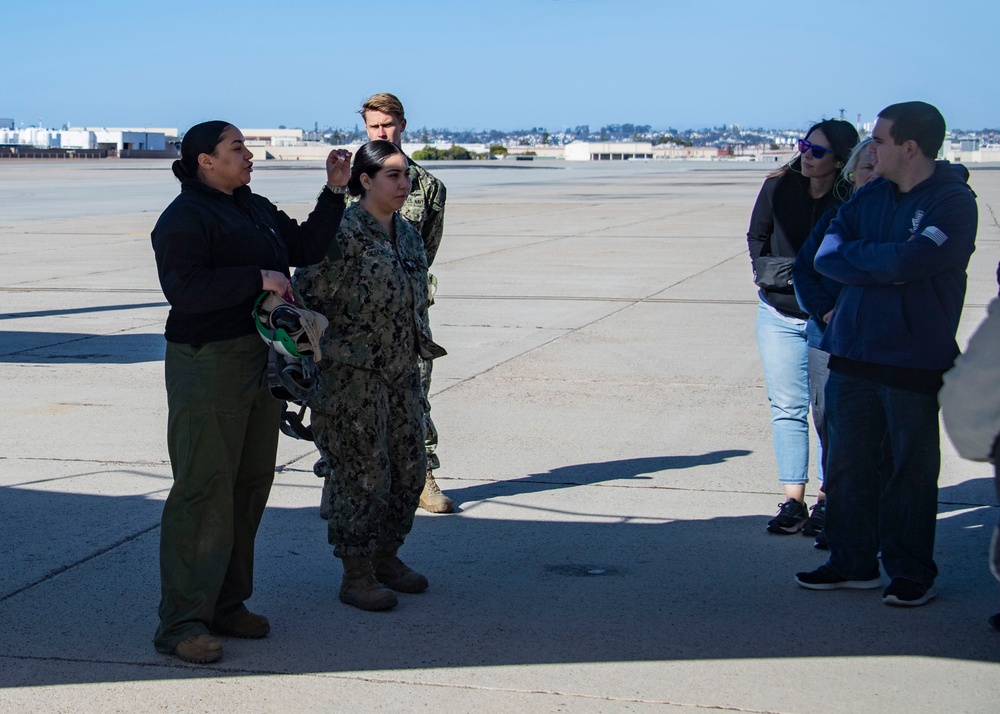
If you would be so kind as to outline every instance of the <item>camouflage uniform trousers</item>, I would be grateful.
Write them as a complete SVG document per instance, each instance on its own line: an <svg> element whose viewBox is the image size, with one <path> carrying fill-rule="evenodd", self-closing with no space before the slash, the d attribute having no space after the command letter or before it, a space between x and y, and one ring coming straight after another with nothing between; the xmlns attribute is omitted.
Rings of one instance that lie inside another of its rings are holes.
<svg viewBox="0 0 1000 714"><path fill-rule="evenodd" d="M318 476L329 476L331 485L328 539L337 557L370 556L379 548L395 549L401 546L411 529L425 479L427 460L424 444L423 401L418 365L391 381L373 372L335 363L323 371L319 395L311 403L313 432L321 457L314 468Z"/></svg>
<svg viewBox="0 0 1000 714"><path fill-rule="evenodd" d="M440 462L436 452L438 441L438 434L430 413L429 391L430 391L433 360L418 358L418 364L421 390L425 436L424 444L427 457L427 470L435 470L440 468Z"/></svg>

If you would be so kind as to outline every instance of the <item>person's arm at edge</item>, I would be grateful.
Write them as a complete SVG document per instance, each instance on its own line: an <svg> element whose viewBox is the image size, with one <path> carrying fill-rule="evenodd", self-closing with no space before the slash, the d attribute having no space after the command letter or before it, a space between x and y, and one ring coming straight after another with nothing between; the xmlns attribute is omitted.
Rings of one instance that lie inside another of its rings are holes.
<svg viewBox="0 0 1000 714"><path fill-rule="evenodd" d="M824 316L832 310L836 302L836 295L829 292L822 282L822 276L816 271L813 263L816 252L820 245L827 227L836 215L839 207L835 207L824 213L797 254L792 270L794 292L801 308L820 323L825 324Z"/></svg>

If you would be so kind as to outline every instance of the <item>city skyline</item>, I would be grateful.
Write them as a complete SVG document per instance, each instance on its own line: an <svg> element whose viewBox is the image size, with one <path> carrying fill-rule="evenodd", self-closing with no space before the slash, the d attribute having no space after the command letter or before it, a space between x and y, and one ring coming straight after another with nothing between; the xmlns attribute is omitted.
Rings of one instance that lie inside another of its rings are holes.
<svg viewBox="0 0 1000 714"><path fill-rule="evenodd" d="M221 118L243 126L351 127L362 122L355 111L367 95L390 90L402 98L411 127L510 131L535 127L554 131L585 124L595 127L626 122L682 130L733 124L765 128L802 128L826 116L871 121L886 104L917 98L938 105L951 128L975 130L1000 126L1000 97L980 87L983 73L1000 62L993 35L1000 24L1000 8L978 0L953 19L931 1L887 2L874 7L852 0L826 10L781 0L753 6L724 0L709 5L677 7L653 0L510 0L501 4L470 4L452 0L429 0L419 6L388 0L377 6L382 15L365 15L361 3L304 1L280 5L262 0L206 4L180 0L167 11L114 0L65 6L53 0L39 0L6 10L18 31L5 35L0 61L8 70L0 100L0 115L15 118L17 125L174 126L182 130L204 119Z"/></svg>

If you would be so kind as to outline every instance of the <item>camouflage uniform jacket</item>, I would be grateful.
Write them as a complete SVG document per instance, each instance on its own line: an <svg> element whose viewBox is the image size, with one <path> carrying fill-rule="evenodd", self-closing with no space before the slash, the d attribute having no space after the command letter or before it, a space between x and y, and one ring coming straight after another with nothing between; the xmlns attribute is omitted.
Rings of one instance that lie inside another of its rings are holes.
<svg viewBox="0 0 1000 714"><path fill-rule="evenodd" d="M292 283L310 308L324 314L331 321L321 341L323 362L335 362L377 372L390 381L411 370L416 354L429 360L446 352L432 341L427 315L427 263L421 239L415 228L397 213L394 217L394 236L388 235L382 225L358 203L353 203L346 210L335 239L343 258L325 258L317 264L297 269Z"/></svg>
<svg viewBox="0 0 1000 714"><path fill-rule="evenodd" d="M446 190L445 185L407 156L409 164L408 174L411 182L411 191L401 209L400 213L417 228L423 239L428 266L432 265L441 242L443 231Z"/></svg>

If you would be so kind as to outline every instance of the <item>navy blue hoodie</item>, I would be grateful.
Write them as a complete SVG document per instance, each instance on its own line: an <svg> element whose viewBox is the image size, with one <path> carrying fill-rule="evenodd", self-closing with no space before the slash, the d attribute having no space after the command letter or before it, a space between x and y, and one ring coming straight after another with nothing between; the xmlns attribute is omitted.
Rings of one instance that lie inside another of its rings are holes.
<svg viewBox="0 0 1000 714"><path fill-rule="evenodd" d="M815 259L815 268L821 273L845 285L838 297L833 316L823 336L821 348L835 356L877 365L942 371L950 368L959 352L955 337L965 297L967 265L975 247L978 216L975 195L967 183L969 174L964 166L938 161L933 175L904 194L884 177L870 182L842 207L828 229Z"/></svg>

